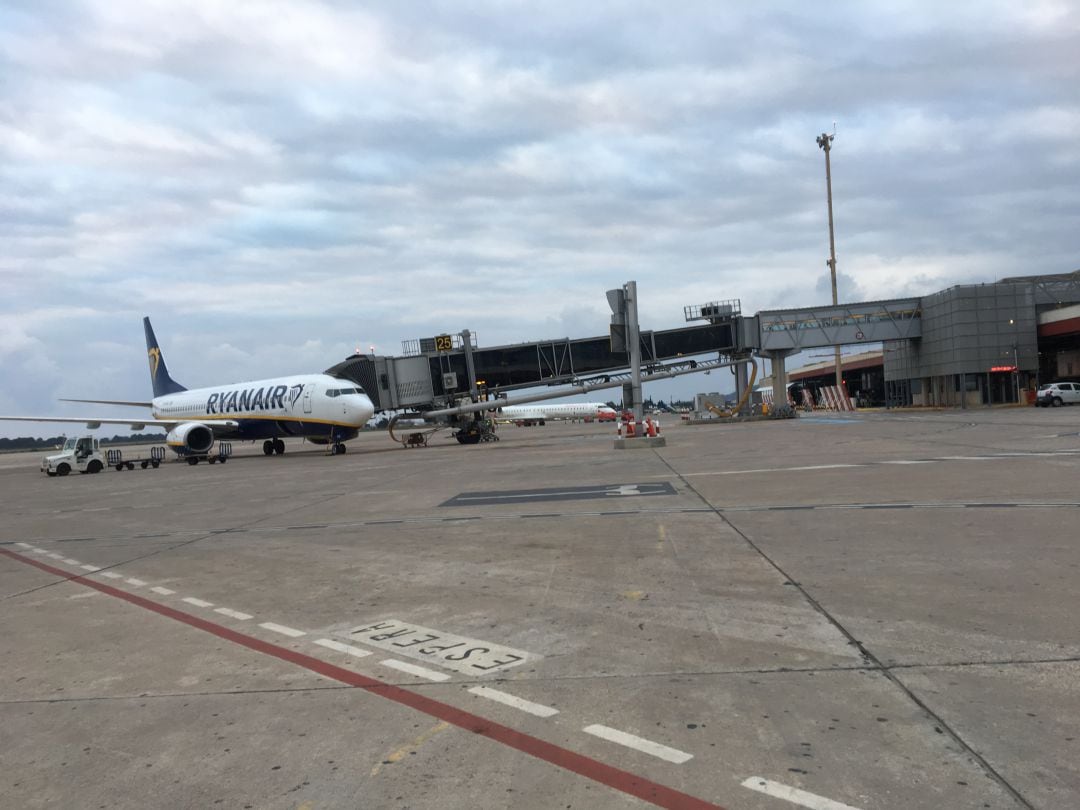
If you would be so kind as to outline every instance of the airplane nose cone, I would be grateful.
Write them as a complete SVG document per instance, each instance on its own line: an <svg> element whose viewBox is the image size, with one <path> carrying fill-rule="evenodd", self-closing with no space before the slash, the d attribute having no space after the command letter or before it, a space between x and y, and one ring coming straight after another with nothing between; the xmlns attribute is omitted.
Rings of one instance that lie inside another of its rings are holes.
<svg viewBox="0 0 1080 810"><path fill-rule="evenodd" d="M370 399L365 396L362 399L363 420L365 423L373 417L375 412L374 406Z"/></svg>
<svg viewBox="0 0 1080 810"><path fill-rule="evenodd" d="M374 416L374 408L373 404L367 396L358 396L355 403L350 403L350 419L356 426L361 427Z"/></svg>

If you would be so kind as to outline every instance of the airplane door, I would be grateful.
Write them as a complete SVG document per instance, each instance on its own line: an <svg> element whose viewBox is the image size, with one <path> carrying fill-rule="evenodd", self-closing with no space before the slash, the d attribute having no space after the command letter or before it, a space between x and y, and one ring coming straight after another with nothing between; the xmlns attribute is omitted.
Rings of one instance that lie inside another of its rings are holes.
<svg viewBox="0 0 1080 810"><path fill-rule="evenodd" d="M303 394L303 410L305 414L312 414L312 393L313 385L309 383L305 388Z"/></svg>

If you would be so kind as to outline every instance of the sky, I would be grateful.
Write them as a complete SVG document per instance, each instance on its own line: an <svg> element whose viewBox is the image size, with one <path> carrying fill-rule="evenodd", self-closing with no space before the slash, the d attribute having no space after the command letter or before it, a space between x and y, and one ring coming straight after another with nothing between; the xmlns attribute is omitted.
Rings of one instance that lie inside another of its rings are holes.
<svg viewBox="0 0 1080 810"><path fill-rule="evenodd" d="M150 315L173 376L190 387L325 369L358 349L398 356L402 341L469 328L483 346L607 332L606 290L636 280L642 329L679 327L684 306L737 297L745 312L830 302L824 156L814 139L836 129L831 153L840 299L847 301L915 295L1012 276L1080 269L1080 5L1054 1L792 3L483 2L365 3L342 0L86 0L6 0L0 7L0 414L83 415L88 407L56 402L61 397L145 399L150 392L140 318ZM659 397L711 389L708 377L657 384ZM26 435L37 427L0 422L0 436Z"/></svg>

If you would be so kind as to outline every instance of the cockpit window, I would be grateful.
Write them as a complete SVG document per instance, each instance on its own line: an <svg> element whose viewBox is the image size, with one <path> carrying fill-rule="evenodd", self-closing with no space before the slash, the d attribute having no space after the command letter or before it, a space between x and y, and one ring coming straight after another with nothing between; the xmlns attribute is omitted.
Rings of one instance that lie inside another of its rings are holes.
<svg viewBox="0 0 1080 810"><path fill-rule="evenodd" d="M364 392L362 388L356 387L346 387L348 388L333 389L329 389L326 391L326 395L332 398L343 395L358 394L363 394Z"/></svg>

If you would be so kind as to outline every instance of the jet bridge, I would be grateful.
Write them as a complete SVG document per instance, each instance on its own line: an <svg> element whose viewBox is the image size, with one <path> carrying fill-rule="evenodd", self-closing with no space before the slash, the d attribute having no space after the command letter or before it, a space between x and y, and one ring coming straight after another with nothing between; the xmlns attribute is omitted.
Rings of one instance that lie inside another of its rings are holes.
<svg viewBox="0 0 1080 810"><path fill-rule="evenodd" d="M921 337L921 302L919 298L875 301L800 309L762 311L756 314L758 338L757 348L764 352L796 352L811 348L915 338Z"/></svg>
<svg viewBox="0 0 1080 810"><path fill-rule="evenodd" d="M378 411L403 410L430 411L451 406L459 399L470 396L472 380L480 382L490 395L539 386L590 386L602 382L618 383L630 368L629 351L612 351L610 335L576 339L566 338L483 348L474 346L474 336L465 331L459 335L445 335L405 343L403 357L355 355L326 370L327 374L352 380L363 387ZM668 376L697 370L698 362L693 357L715 353L719 358L739 353L735 337L735 317L706 325L640 333L642 373Z"/></svg>
<svg viewBox="0 0 1080 810"><path fill-rule="evenodd" d="M754 340L757 351L773 360L772 379L774 402L783 403L787 399L785 357L790 354L812 348L897 340L907 340L921 337L921 300L917 298L876 301L798 309L761 311L744 325L748 343Z"/></svg>

